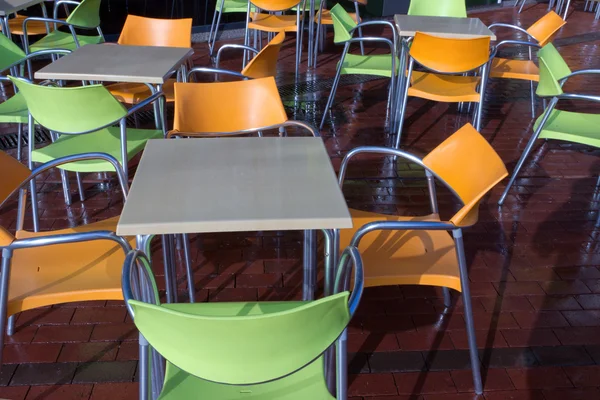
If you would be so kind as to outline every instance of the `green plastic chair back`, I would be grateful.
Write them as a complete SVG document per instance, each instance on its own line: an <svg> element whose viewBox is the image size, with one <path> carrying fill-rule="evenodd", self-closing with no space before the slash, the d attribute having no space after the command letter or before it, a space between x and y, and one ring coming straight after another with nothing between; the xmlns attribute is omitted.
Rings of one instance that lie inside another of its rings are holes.
<svg viewBox="0 0 600 400"><path fill-rule="evenodd" d="M536 92L538 96L545 97L551 97L559 95L563 93L559 80L567 76L572 72L562 57L553 44L549 43L538 51L540 77Z"/></svg>
<svg viewBox="0 0 600 400"><path fill-rule="evenodd" d="M127 110L119 101L115 99L103 85L93 85L69 88L41 86L29 83L21 79L9 77L17 87L24 98L30 113L38 123L50 130L62 133L78 133L96 130L122 118L127 115Z"/></svg>
<svg viewBox="0 0 600 400"><path fill-rule="evenodd" d="M91 29L97 28L100 24L100 8L101 0L83 0L73 11L67 19L66 22L76 26Z"/></svg>
<svg viewBox="0 0 600 400"><path fill-rule="evenodd" d="M208 381L232 385L251 385L279 379L295 372L314 361L336 340L346 327L350 319L347 291L315 301L306 303L291 309L287 303L238 303L240 308L237 316L219 316L219 306L231 309L232 303L215 304L211 307L213 315L194 315L195 304L189 304L190 312L182 312L182 304L177 305L179 310L170 309L168 304L158 306L133 300L128 301L133 310L135 325L152 346L172 364L192 375Z"/></svg>
<svg viewBox="0 0 600 400"><path fill-rule="evenodd" d="M408 12L407 14L413 16L429 16L452 17L464 18L467 17L466 5L465 0L411 0Z"/></svg>
<svg viewBox="0 0 600 400"><path fill-rule="evenodd" d="M8 67L21 60L26 56L23 50L16 45L13 41L2 34L0 34L0 72L5 71Z"/></svg>
<svg viewBox="0 0 600 400"><path fill-rule="evenodd" d="M334 43L338 44L343 43L351 39L350 31L357 26L357 24L344 8L338 3L330 11L333 20L334 36Z"/></svg>

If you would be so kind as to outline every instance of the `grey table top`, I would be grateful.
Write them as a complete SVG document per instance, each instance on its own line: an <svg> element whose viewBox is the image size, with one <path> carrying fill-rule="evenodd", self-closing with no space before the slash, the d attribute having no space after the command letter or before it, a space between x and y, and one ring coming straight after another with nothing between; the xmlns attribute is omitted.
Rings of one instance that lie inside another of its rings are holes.
<svg viewBox="0 0 600 400"><path fill-rule="evenodd" d="M413 37L417 31L438 36L450 38L471 38L484 36L488 36L493 40L497 40L495 35L479 18L464 18L442 17L397 15L393 16L400 37Z"/></svg>
<svg viewBox="0 0 600 400"><path fill-rule="evenodd" d="M72 53L63 57L34 73L36 79L79 80L159 84L163 84L171 72L176 69L194 53L191 48L137 46L128 46L105 44L93 44L80 47Z"/></svg>
<svg viewBox="0 0 600 400"><path fill-rule="evenodd" d="M119 220L117 230L118 235L136 235L280 230L339 229L352 227L352 220L325 147L321 138L306 137L262 138L171 139L150 140L147 144L133 180L129 195Z"/></svg>
<svg viewBox="0 0 600 400"><path fill-rule="evenodd" d="M34 5L42 3L43 0L0 0L0 17L3 17Z"/></svg>

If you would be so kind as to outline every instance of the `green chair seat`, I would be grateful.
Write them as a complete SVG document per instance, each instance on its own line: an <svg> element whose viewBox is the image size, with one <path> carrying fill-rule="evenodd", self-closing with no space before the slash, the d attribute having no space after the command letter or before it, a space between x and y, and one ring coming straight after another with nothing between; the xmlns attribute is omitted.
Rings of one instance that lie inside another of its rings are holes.
<svg viewBox="0 0 600 400"><path fill-rule="evenodd" d="M246 13L248 5L248 0L218 0L216 6L218 10L220 6L222 1L224 1L222 12L225 13ZM256 9L253 5L252 11L256 11Z"/></svg>
<svg viewBox="0 0 600 400"><path fill-rule="evenodd" d="M75 50L77 47L71 33L64 32L55 30L48 34L29 47L31 52L52 49L60 49ZM100 36L91 36L77 35L80 46L103 43L104 39Z"/></svg>
<svg viewBox="0 0 600 400"><path fill-rule="evenodd" d="M392 58L389 54L379 55L363 56L359 54L346 54L342 65L341 74L357 74L372 75L386 77L391 77L392 65ZM398 71L399 62L396 57L396 71Z"/></svg>
<svg viewBox="0 0 600 400"><path fill-rule="evenodd" d="M21 94L18 93L13 96L4 102L0 103L0 122L5 123L28 123L28 109L25 100Z"/></svg>
<svg viewBox="0 0 600 400"><path fill-rule="evenodd" d="M32 161L43 163L62 157L77 154L97 152L106 153L114 157L118 160L121 160L121 153L120 130L118 127L110 127L94 132L85 134L73 135L63 135L53 143L41 148L33 150L32 155ZM148 139L162 138L163 134L161 130L134 129L127 129L127 152L129 160L142 151ZM114 171L114 168L107 162L96 160L91 160L63 165L62 168L68 171L81 172L107 172Z"/></svg>
<svg viewBox="0 0 600 400"><path fill-rule="evenodd" d="M588 145L600 148L600 114L593 114L573 112L559 110L553 109L547 121L540 134L539 138L561 140ZM543 115L537 119L534 129L538 128Z"/></svg>

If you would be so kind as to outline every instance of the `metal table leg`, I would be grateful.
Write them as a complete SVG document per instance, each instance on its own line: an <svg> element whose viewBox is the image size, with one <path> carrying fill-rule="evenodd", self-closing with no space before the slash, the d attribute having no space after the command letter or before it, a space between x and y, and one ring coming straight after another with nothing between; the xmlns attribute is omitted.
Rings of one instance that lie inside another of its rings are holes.
<svg viewBox="0 0 600 400"><path fill-rule="evenodd" d="M1 17L0 22L2 25L2 31L6 37L7 36L10 40L11 36L8 20L8 15Z"/></svg>
<svg viewBox="0 0 600 400"><path fill-rule="evenodd" d="M317 242L316 235L316 231L312 230L304 230L304 246L303 269L303 300L313 300L314 296L316 279L316 248Z"/></svg>
<svg viewBox="0 0 600 400"><path fill-rule="evenodd" d="M315 6L315 0L309 0L309 22L308 26L309 28L308 47L308 67L314 66L313 57L313 46L315 46L314 29L314 20L315 14L314 10ZM324 1L326 0L321 0Z"/></svg>

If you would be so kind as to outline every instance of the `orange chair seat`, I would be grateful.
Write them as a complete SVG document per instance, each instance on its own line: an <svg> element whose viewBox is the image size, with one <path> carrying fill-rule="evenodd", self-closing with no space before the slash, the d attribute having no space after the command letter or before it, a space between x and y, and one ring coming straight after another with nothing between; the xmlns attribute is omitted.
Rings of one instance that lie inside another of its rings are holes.
<svg viewBox="0 0 600 400"><path fill-rule="evenodd" d="M539 82L539 69L532 60L516 60L500 58L494 58L490 71L490 77L495 78L499 78L518 79Z"/></svg>
<svg viewBox="0 0 600 400"><path fill-rule="evenodd" d="M453 239L447 231L408 231L375 231L368 234L363 237L358 247L363 259L365 278L365 286L414 285L441 286L461 291L459 268ZM435 215L420 217L411 217L393 216L361 211L350 209L354 229L340 230L340 249L344 249L350 242L356 231L364 224L375 221L439 221L439 217Z"/></svg>
<svg viewBox="0 0 600 400"><path fill-rule="evenodd" d="M321 10L323 11L321 18L321 24L324 25L333 25L333 18L332 18L330 10L325 9ZM348 13L348 14L356 23L360 23L356 13ZM319 11L315 16L315 22L319 23Z"/></svg>
<svg viewBox="0 0 600 400"><path fill-rule="evenodd" d="M13 255L9 288L8 316L26 310L56 304L79 301L100 300L118 300L123 299L121 288L121 275L125 254L117 243L106 240L99 240L85 242L47 246L19 250L15 250ZM116 230L118 216L103 221L69 229L36 233L19 230L15 236L19 239L58 234L102 230ZM129 242L134 245L133 239Z"/></svg>
<svg viewBox="0 0 600 400"><path fill-rule="evenodd" d="M252 20L248 25L249 29L254 29L267 32L294 32L297 30L296 21L296 15L275 15L260 13L252 13Z"/></svg>
<svg viewBox="0 0 600 400"><path fill-rule="evenodd" d="M115 98L121 102L127 104L136 104L151 96L151 92L147 85L135 83L114 83L106 86L107 88ZM163 85L162 90L166 98L166 102L174 102L174 87L175 79L170 79Z"/></svg>
<svg viewBox="0 0 600 400"><path fill-rule="evenodd" d="M480 77L472 76L465 76L447 75L423 72L419 71L413 71L411 79L411 85L408 90L408 95L412 96L440 102L480 102L480 96L477 91L477 87L480 81Z"/></svg>
<svg viewBox="0 0 600 400"><path fill-rule="evenodd" d="M15 18L9 19L9 25L10 33L16 35L23 35L23 22L28 16L17 14ZM28 35L43 35L47 34L46 25L43 21L29 21L27 24L27 31ZM52 32L54 25L50 23L49 27Z"/></svg>

